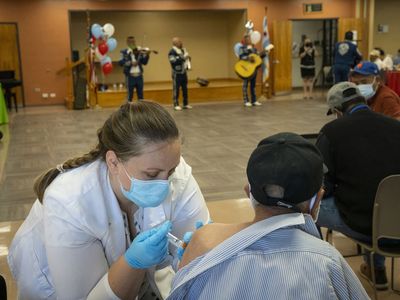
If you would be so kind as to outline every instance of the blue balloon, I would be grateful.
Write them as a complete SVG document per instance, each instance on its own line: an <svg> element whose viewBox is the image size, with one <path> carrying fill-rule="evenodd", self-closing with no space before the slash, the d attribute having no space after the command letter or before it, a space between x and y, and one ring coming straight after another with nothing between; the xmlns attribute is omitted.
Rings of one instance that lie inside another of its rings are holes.
<svg viewBox="0 0 400 300"><path fill-rule="evenodd" d="M102 62L100 62L102 66L108 63L112 63L112 59L108 56L106 56L100 61Z"/></svg>
<svg viewBox="0 0 400 300"><path fill-rule="evenodd" d="M109 38L107 41L108 51L113 51L117 46L117 42L115 38Z"/></svg>
<svg viewBox="0 0 400 300"><path fill-rule="evenodd" d="M242 46L243 46L242 43L236 43L234 46L234 52L237 57L239 57L239 51Z"/></svg>
<svg viewBox="0 0 400 300"><path fill-rule="evenodd" d="M98 39L104 35L102 27L98 24L93 24L91 27L91 32L93 36L97 39Z"/></svg>

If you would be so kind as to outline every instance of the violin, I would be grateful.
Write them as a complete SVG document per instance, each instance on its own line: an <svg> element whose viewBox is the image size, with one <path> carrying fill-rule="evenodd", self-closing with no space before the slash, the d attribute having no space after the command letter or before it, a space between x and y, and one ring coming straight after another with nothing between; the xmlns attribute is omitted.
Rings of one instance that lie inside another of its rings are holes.
<svg viewBox="0 0 400 300"><path fill-rule="evenodd" d="M156 50L152 50L146 47L142 48L140 48L139 51L140 53L147 54L151 53L158 54L158 51Z"/></svg>

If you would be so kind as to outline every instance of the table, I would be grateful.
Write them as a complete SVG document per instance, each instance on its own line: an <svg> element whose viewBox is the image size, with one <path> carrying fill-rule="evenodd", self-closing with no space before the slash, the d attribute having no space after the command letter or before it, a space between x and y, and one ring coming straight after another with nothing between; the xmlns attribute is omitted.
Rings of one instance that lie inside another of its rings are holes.
<svg viewBox="0 0 400 300"><path fill-rule="evenodd" d="M400 97L400 71L388 71L386 74L387 86L397 93L397 95L399 95Z"/></svg>

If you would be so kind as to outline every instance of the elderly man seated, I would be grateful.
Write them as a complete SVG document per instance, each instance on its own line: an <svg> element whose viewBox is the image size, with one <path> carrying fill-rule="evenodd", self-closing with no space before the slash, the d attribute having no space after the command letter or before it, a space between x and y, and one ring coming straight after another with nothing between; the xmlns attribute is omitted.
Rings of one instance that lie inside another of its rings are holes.
<svg viewBox="0 0 400 300"><path fill-rule="evenodd" d="M375 63L365 61L358 64L350 74L350 81L357 85L362 95L366 100L368 104L374 112L380 113L392 118L400 120L400 97L392 90L383 84L380 77L378 68Z"/></svg>
<svg viewBox="0 0 400 300"><path fill-rule="evenodd" d="M300 136L292 133L281 133L262 140L252 154L248 162L247 171L250 192L249 196L254 207L255 215L253 222L238 224L209 224L196 231L183 256L179 271L174 279L171 293L168 299L332 299L369 299L356 276L339 252L327 243L321 240L314 222L318 215L320 201L324 192L322 188L323 174L323 159L316 147Z"/></svg>

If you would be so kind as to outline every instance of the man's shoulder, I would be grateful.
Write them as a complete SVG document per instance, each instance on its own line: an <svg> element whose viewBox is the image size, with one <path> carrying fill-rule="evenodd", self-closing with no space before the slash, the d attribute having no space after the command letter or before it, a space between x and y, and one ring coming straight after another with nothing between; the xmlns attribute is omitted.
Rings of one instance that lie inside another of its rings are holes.
<svg viewBox="0 0 400 300"><path fill-rule="evenodd" d="M395 99L400 103L400 97L391 89L385 85L380 85L380 86L376 94L376 98L385 97L389 97Z"/></svg>
<svg viewBox="0 0 400 300"><path fill-rule="evenodd" d="M180 265L180 269L181 268L189 263L196 258L205 254L217 246L230 237L246 227L246 225L242 224L234 224L212 223L213 224L208 224L195 231L192 238L186 249Z"/></svg>

